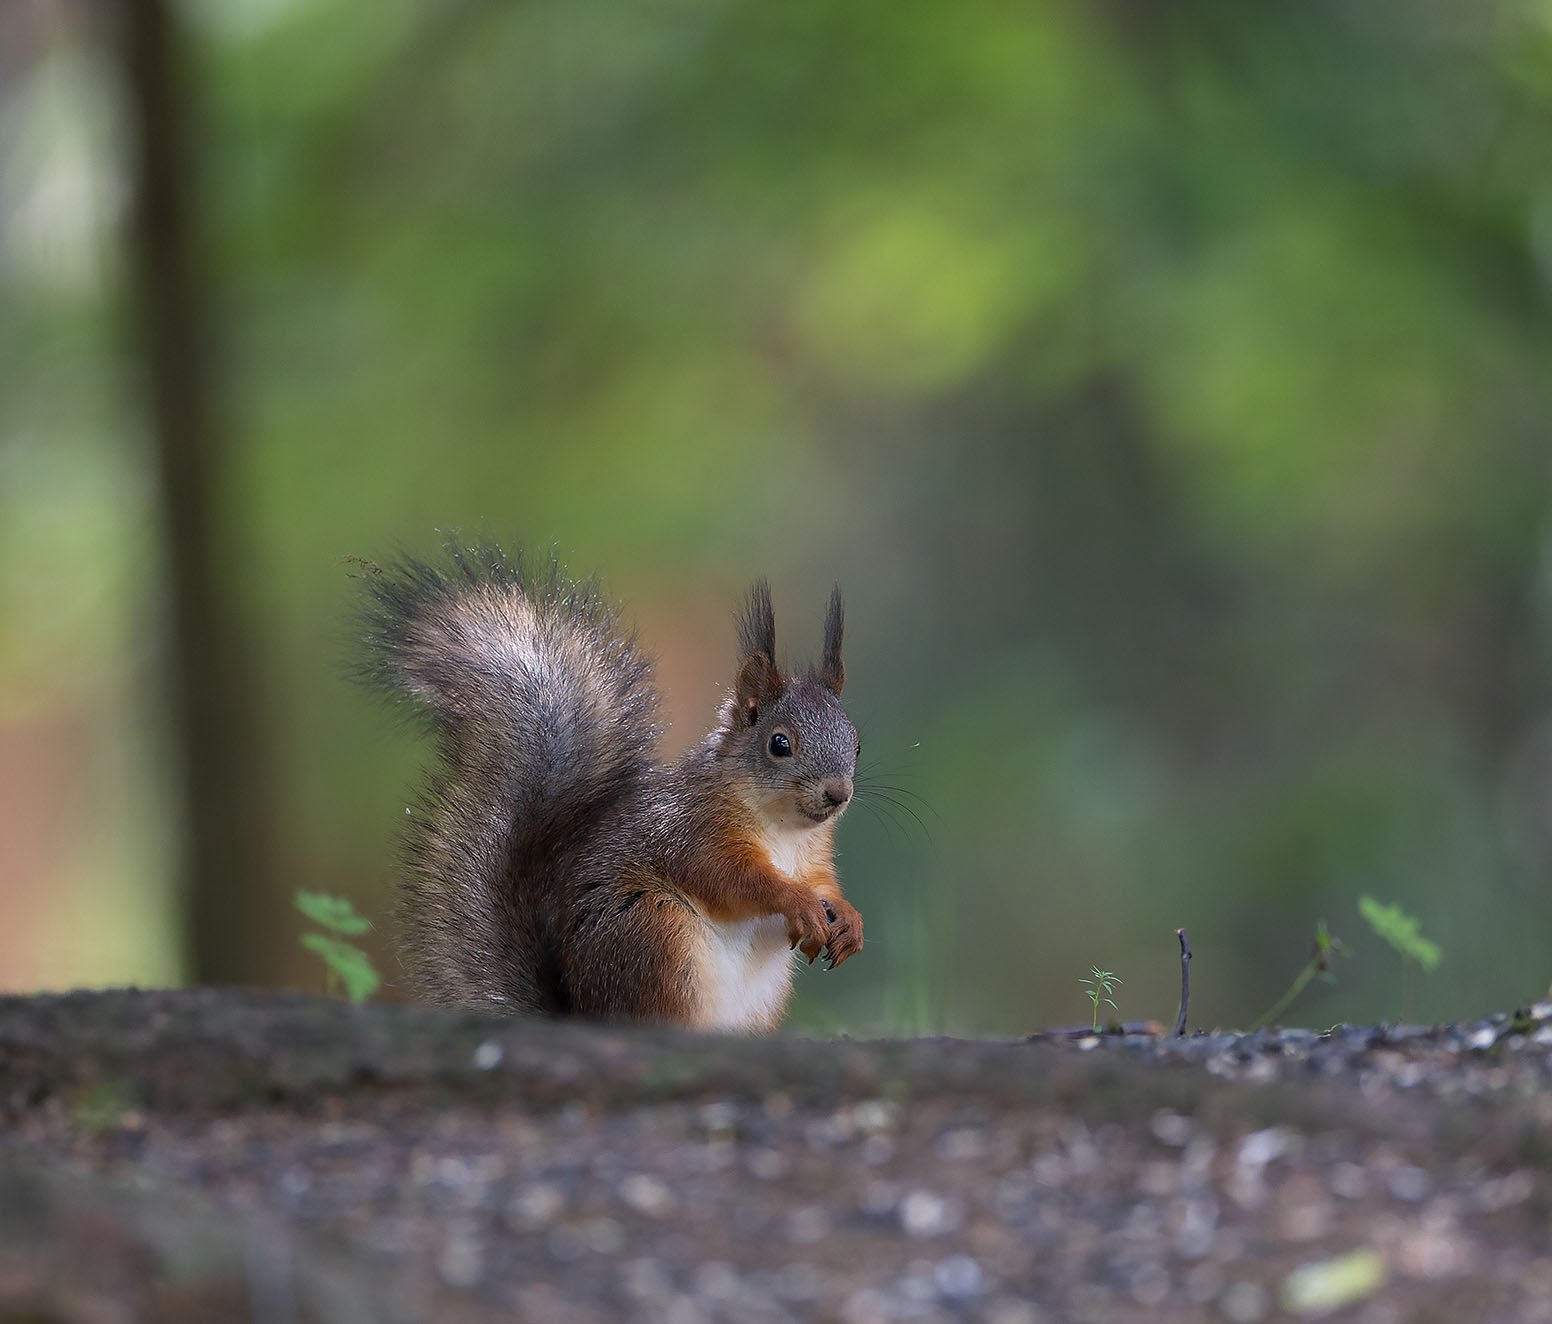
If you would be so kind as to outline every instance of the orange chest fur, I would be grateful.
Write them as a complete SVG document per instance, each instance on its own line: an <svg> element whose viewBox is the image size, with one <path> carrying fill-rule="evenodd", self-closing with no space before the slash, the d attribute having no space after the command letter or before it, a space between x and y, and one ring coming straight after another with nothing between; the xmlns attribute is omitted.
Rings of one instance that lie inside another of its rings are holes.
<svg viewBox="0 0 1552 1324"><path fill-rule="evenodd" d="M779 884L791 883L815 893L835 887L832 831L827 828L795 828L779 826L752 825L739 831L732 844L732 852L745 867L770 877Z"/></svg>
<svg viewBox="0 0 1552 1324"><path fill-rule="evenodd" d="M701 902L701 921L692 944L692 965L699 1009L697 1021L703 1028L740 1032L768 1032L781 1022L791 989L793 962L783 917L760 904L707 897ZM738 857L742 866L813 891L835 887L829 831L809 831L800 837L756 830L741 834L731 845L730 855Z"/></svg>

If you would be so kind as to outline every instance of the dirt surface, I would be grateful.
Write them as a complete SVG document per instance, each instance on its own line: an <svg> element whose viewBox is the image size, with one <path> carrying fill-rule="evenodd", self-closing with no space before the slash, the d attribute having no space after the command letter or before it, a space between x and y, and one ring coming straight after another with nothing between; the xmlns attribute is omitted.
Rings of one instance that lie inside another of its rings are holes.
<svg viewBox="0 0 1552 1324"><path fill-rule="evenodd" d="M0 1000L0 1322L365 1321L835 1321L1158 1322L1203 1320L1552 1321L1552 1005L1471 1026L1150 1038L884 1042L742 1041L551 1023L494 1023L240 991L201 990Z"/></svg>

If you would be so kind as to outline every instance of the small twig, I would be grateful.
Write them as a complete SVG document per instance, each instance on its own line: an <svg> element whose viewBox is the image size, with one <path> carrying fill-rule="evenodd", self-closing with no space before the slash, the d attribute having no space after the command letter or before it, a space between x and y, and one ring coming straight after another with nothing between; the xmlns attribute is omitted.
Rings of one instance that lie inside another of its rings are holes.
<svg viewBox="0 0 1552 1324"><path fill-rule="evenodd" d="M1185 929L1181 928L1176 931L1181 953L1181 994L1179 1011L1174 1031L1176 1038L1184 1035L1187 1022L1190 994L1190 965L1192 954Z"/></svg>

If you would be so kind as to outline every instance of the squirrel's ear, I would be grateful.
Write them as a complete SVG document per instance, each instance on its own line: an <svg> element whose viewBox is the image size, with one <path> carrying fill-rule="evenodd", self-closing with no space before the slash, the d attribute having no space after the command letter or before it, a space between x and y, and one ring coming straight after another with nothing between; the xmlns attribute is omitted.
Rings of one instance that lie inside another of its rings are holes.
<svg viewBox="0 0 1552 1324"><path fill-rule="evenodd" d="M768 582L762 577L752 587L738 621L741 663L734 691L740 716L749 726L757 722L760 709L778 699L785 687L775 660L775 632L774 615Z"/></svg>
<svg viewBox="0 0 1552 1324"><path fill-rule="evenodd" d="M841 590L838 584L834 587L830 597L824 623L823 649L819 679L838 695L843 691L845 673L842 651L844 620Z"/></svg>
<svg viewBox="0 0 1552 1324"><path fill-rule="evenodd" d="M758 722L761 710L779 699L784 689L784 682L774 662L764 652L754 652L745 657L741 665L735 685L735 696L739 721L751 727Z"/></svg>

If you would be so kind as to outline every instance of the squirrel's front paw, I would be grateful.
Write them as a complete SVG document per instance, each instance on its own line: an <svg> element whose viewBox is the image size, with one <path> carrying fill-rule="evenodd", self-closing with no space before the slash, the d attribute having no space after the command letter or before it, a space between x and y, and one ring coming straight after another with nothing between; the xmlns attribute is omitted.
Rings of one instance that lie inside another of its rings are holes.
<svg viewBox="0 0 1552 1324"><path fill-rule="evenodd" d="M844 899L838 898L823 902L829 912L831 920L826 943L829 959L828 968L833 969L860 950L863 945L863 920L857 909Z"/></svg>
<svg viewBox="0 0 1552 1324"><path fill-rule="evenodd" d="M832 937L827 902L801 888L794 888L790 901L790 907L785 913L789 942L792 947L800 951L811 965Z"/></svg>

